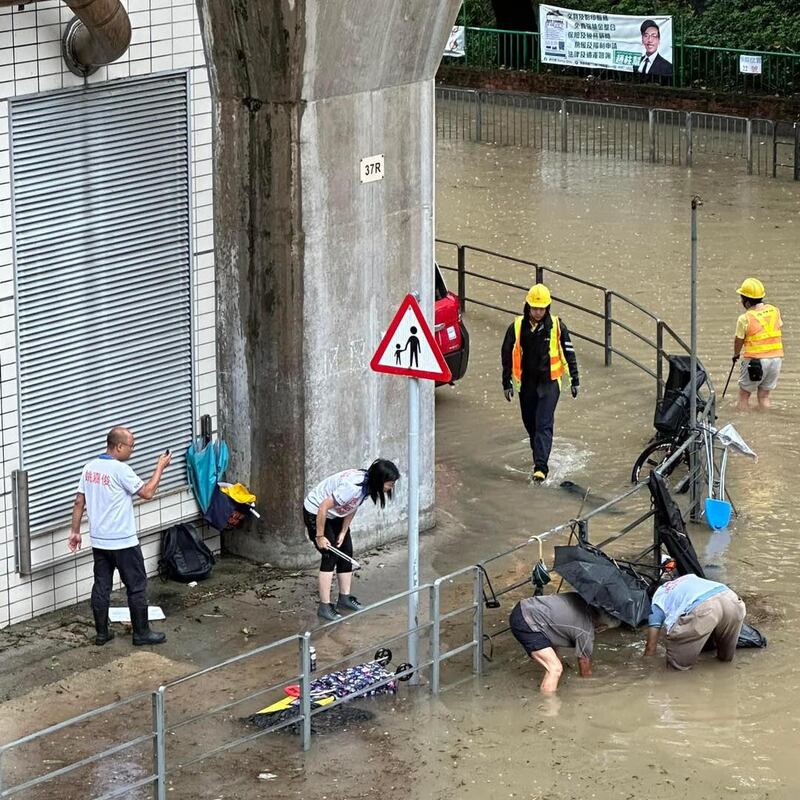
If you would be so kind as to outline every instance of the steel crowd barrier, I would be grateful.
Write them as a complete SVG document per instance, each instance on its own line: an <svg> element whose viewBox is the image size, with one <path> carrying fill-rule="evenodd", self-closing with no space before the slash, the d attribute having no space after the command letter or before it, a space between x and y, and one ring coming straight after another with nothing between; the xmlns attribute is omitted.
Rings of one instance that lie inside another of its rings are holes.
<svg viewBox="0 0 800 800"><path fill-rule="evenodd" d="M530 94L436 86L436 136L442 140L471 141L641 162L692 167L709 163L743 165L748 174L776 177L786 175L800 181L800 125L763 119L542 96Z"/></svg>

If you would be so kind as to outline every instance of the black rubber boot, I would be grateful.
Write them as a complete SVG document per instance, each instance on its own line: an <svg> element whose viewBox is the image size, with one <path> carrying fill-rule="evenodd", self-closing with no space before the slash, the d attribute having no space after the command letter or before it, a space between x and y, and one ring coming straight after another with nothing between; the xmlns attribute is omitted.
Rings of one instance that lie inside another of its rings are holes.
<svg viewBox="0 0 800 800"><path fill-rule="evenodd" d="M102 646L114 638L114 632L109 629L108 609L101 611L93 609L93 613L95 625L96 633L94 644L98 646Z"/></svg>
<svg viewBox="0 0 800 800"><path fill-rule="evenodd" d="M149 627L148 616L148 608L142 608L130 609L133 632L133 646L151 645L163 643L166 639L166 634L152 631Z"/></svg>
<svg viewBox="0 0 800 800"><path fill-rule="evenodd" d="M364 607L353 594L340 594L338 598L337 609L338 610L358 611Z"/></svg>
<svg viewBox="0 0 800 800"><path fill-rule="evenodd" d="M317 615L323 619L330 621L338 619L342 616L331 603L324 603L320 602L317 611Z"/></svg>

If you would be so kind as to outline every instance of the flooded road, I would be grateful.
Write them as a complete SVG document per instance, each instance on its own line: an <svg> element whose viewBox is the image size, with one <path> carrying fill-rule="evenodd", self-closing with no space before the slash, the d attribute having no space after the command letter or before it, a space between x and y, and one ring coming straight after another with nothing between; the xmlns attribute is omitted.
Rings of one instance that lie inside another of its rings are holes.
<svg viewBox="0 0 800 800"><path fill-rule="evenodd" d="M168 797L201 800L289 799L353 800L391 796L423 800L617 800L737 797L749 800L795 800L800 794L800 777L795 764L800 735L800 671L795 653L800 607L795 588L799 567L794 470L800 448L797 250L800 243L800 186L734 175L724 164L687 170L463 143L439 145L437 157L437 235L545 264L621 292L661 317L689 340L689 201L694 193L705 201L700 213L700 355L721 394L730 363L734 325L741 308L735 290L744 276L757 275L783 313L786 363L770 414L736 412L736 389L718 404L719 423L732 421L760 456L757 466L741 457L730 457L728 487L741 514L725 534L692 525L692 537L709 577L730 583L748 602L748 620L770 639L766 651L740 650L732 666L705 659L690 673L668 674L661 659L643 662L643 633L616 631L597 637L593 678L579 680L570 654L557 698L540 697L540 674L508 632L493 639L482 679L472 679L469 654L456 657L442 668L443 693L432 700L426 684L363 702L374 719L314 738L310 752L302 754L297 737L277 732L196 763L197 754L254 733L245 718L282 694L281 682L294 682L297 644L176 686L167 695ZM530 453L516 401L506 404L501 391L499 349L510 316L469 303L465 319L471 335L470 368L461 383L436 390L437 527L420 540L423 581L489 557L577 515L586 486L589 508L627 489L632 462L652 434L655 381L617 355L607 369L601 349L576 337L582 392L559 402L550 476L542 488L529 485ZM86 669L99 659L97 648L81 648L61 656L75 674L22 694L0 708L0 732L6 740L159 683L315 625L316 574L312 570L287 577L263 577L169 620L169 652L134 654L122 636L108 648L115 660ZM77 733L69 730L52 744L2 756L11 785L151 729L149 697L133 710L104 716ZM39 785L23 795L34 800L80 800L150 776L153 744L149 740L64 782ZM315 634L321 673L332 662L405 629L405 604ZM357 582L359 598L370 604L405 588L405 549L401 544L360 557L365 567ZM614 513L592 518L589 537L596 542L615 533L650 505L642 491ZM497 586L526 579L537 553L533 546L493 563L489 573ZM474 299L520 311L525 293L468 277L467 293ZM470 252L469 268L526 286L534 282L531 271ZM603 338L599 321L563 304L554 307L575 334ZM526 586L502 597L501 609L485 611L486 632L499 633ZM617 328L613 345L655 369L653 352ZM597 292L547 278L559 298L597 304ZM653 322L614 298L614 315L653 336ZM442 624L443 649L470 640L469 627L461 621ZM639 550L653 534L647 523L611 548ZM552 565L552 545L566 543L566 533L547 541L543 560ZM130 800L146 800L153 790L145 785L124 795ZM438 248L440 264L455 264L453 248ZM195 720L195 714L221 704L217 717ZM394 665L405 660L402 637L395 648ZM254 693L273 682L278 688L266 698ZM470 587L454 586L462 605Z"/></svg>
<svg viewBox="0 0 800 800"><path fill-rule="evenodd" d="M644 664L642 635L616 631L598 638L593 679L581 680L568 669L557 699L544 701L536 692L540 675L508 633L495 641L495 660L472 697L461 687L442 702L450 717L431 719L418 727L428 734L420 748L443 785L426 797L446 797L445 784L458 785L458 797L591 798L688 797L797 798L800 779L793 763L800 738L800 680L795 641L800 609L795 588L798 571L796 483L793 476L798 450L798 326L794 320L799 299L800 191L796 184L730 175L725 166L691 171L464 143L444 144L437 152L437 236L546 264L619 291L656 313L689 340L689 201L695 193L703 199L699 229L699 350L720 395L730 366L734 325L741 308L735 290L743 278L755 274L766 284L768 297L784 311L786 360L770 414L736 412L736 386L718 406L719 424L731 420L760 456L757 465L739 456L730 458L727 483L740 514L727 533L711 534L705 526L690 526L695 544L710 577L730 583L748 602L748 618L770 638L767 651L739 651L732 667L709 660L687 674L667 674L662 662ZM530 454L516 403L506 404L500 386L499 347L510 316L468 304L466 321L473 339L470 371L459 385L437 392L437 497L441 517L450 512L463 526L463 536L440 548L434 566L443 573L469 541L470 557L484 557L576 514L581 499L557 487L566 478L609 498L625 485L634 458L653 432L654 380L620 359L606 369L600 348L577 341L582 387L577 401L563 396L557 412L552 474L542 489L526 483ZM524 295L468 277L468 295L512 309L522 308ZM587 332L591 324L574 309L553 305L572 330ZM528 285L535 279L509 264L506 280ZM597 542L620 521L607 516L590 538ZM501 626L514 601L507 600L502 611L487 612L487 621ZM555 282L556 294L571 300L569 284ZM452 251L439 247L439 260L453 265Z"/></svg>

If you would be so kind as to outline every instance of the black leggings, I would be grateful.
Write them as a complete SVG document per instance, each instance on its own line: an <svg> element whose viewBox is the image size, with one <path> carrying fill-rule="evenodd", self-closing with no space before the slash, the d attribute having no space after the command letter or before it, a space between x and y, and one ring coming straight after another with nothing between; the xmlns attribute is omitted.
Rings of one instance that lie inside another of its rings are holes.
<svg viewBox="0 0 800 800"><path fill-rule="evenodd" d="M309 539L321 555L320 572L331 572L335 570L339 573L352 573L352 566L351 562L326 550L321 549L316 543L317 527L317 517L303 508L303 516ZM335 546L343 525L343 518L327 518L324 533L327 540ZM349 530L338 550L351 557L353 550L351 536Z"/></svg>

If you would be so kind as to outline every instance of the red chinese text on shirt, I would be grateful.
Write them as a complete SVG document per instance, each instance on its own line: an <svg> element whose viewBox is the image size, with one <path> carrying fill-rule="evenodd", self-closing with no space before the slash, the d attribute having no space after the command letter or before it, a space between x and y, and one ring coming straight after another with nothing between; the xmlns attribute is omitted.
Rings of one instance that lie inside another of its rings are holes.
<svg viewBox="0 0 800 800"><path fill-rule="evenodd" d="M104 486L110 486L110 476L106 474L94 471L88 470L84 475L85 482L96 484L101 484Z"/></svg>

